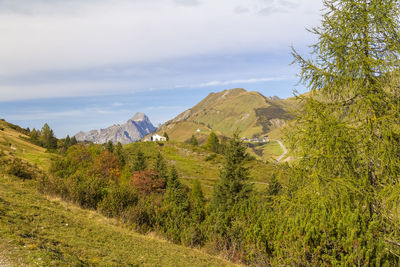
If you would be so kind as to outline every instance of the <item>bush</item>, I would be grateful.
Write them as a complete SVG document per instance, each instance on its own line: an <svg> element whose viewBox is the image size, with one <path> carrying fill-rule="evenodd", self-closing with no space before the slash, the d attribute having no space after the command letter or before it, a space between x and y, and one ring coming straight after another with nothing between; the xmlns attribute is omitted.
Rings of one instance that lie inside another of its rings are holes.
<svg viewBox="0 0 400 267"><path fill-rule="evenodd" d="M22 160L17 158L13 158L9 163L9 165L7 169L7 174L17 176L15 177L21 178L24 180L31 179L35 178L35 171L33 167L33 166L28 163L23 162Z"/></svg>
<svg viewBox="0 0 400 267"><path fill-rule="evenodd" d="M158 173L154 171L150 171L144 170L146 171L138 171L134 173L131 179L132 184L137 190L140 194L149 195L147 194L153 193L162 192L166 185L166 182L164 178L159 177Z"/></svg>
<svg viewBox="0 0 400 267"><path fill-rule="evenodd" d="M136 193L133 189L128 186L119 186L115 185L117 186L112 187L100 203L99 206L99 210L105 215L109 217L116 217L121 215L128 207L136 205L138 201L138 197Z"/></svg>

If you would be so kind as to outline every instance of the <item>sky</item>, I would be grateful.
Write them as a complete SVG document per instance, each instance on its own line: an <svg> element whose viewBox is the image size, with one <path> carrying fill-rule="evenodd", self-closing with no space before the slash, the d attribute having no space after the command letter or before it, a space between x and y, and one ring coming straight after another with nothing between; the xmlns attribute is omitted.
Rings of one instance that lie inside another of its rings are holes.
<svg viewBox="0 0 400 267"><path fill-rule="evenodd" d="M321 16L322 0L67 0L0 0L0 117L23 127L40 128L47 122L59 138L94 129L105 128L110 125L124 123L137 112L145 112L156 127L199 102L210 93L233 88L243 88L250 91L258 91L266 96L291 97L294 90L305 92L306 88L298 84L299 67L292 64L291 46L306 56L316 38L305 29L318 26Z"/></svg>

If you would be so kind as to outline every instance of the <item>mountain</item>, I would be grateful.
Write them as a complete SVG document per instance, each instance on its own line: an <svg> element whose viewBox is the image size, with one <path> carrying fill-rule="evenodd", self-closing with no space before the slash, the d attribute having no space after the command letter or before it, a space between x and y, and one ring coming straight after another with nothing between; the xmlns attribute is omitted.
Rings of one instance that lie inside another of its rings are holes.
<svg viewBox="0 0 400 267"><path fill-rule="evenodd" d="M272 135L273 138L277 138L280 134L279 132L282 126L289 120L293 118L290 111L297 103L295 99L291 98L282 100L277 97L266 97L258 92L248 91L240 88L236 88L216 93L211 93L196 105L180 114L160 127L159 133L167 132L171 140L186 141L194 134L200 141L204 141L210 132L214 131L221 135L230 136L238 129L240 133L240 136L249 138L254 137L259 137L265 135Z"/></svg>
<svg viewBox="0 0 400 267"><path fill-rule="evenodd" d="M90 141L94 143L101 144L106 143L111 140L113 143L117 143L126 144L135 142L139 140L148 134L156 130L156 129L145 114L138 112L130 119L124 124L120 125L113 125L105 129L94 130L87 132L82 132L82 131L75 135L76 139L79 141Z"/></svg>

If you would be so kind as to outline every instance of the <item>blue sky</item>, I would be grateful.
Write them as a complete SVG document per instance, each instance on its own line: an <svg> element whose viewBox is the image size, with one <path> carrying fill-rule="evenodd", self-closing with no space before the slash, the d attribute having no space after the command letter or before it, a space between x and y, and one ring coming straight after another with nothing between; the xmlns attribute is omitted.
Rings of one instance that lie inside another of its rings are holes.
<svg viewBox="0 0 400 267"><path fill-rule="evenodd" d="M321 1L317 0L90 0L35 0L0 0L0 95L0 117L24 127L39 128L47 121L59 137L74 134L81 130L104 128L115 123L123 123L139 111L147 114L155 125L165 122L198 102L210 93L237 87L258 91L267 96L276 95L283 98L291 96L293 90L306 91L301 87L296 87L298 67L291 65L290 47L292 46L306 54L308 45L314 42L313 37L304 29L319 25Z"/></svg>

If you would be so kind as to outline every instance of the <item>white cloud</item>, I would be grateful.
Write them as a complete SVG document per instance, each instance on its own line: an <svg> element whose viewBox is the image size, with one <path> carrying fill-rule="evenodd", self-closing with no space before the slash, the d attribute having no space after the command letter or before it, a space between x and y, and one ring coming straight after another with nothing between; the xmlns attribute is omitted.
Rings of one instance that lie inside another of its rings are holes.
<svg viewBox="0 0 400 267"><path fill-rule="evenodd" d="M128 82L122 82L114 81L108 82L98 81L100 82L92 81L80 81L76 82L65 82L45 83L17 85L0 85L0 102L4 101L25 100L29 99L52 98L76 96L104 95L121 92L139 92L138 88Z"/></svg>
<svg viewBox="0 0 400 267"><path fill-rule="evenodd" d="M264 82L277 81L288 80L288 77L280 76L282 77L269 77L259 78L241 79L222 81L211 81L202 83L183 85L177 85L176 88L198 88L203 87L220 86L238 84L246 84Z"/></svg>
<svg viewBox="0 0 400 267"><path fill-rule="evenodd" d="M0 80L51 71L77 71L84 69L96 68L127 64L134 66L142 63L171 61L185 57L195 57L211 54L227 54L276 51L294 44L300 46L309 41L304 28L315 25L319 19L320 0L194 0L111 0L87 1L40 0L36 1L22 0L0 0ZM31 89L9 85L0 86L0 100L9 99L25 99L36 95L65 96L88 95L104 91L104 84L89 82L73 85L52 87L32 84ZM259 16L260 11L271 8L268 16ZM286 11L283 13L272 12L276 9ZM129 85L123 90L130 90Z"/></svg>
<svg viewBox="0 0 400 267"><path fill-rule="evenodd" d="M75 118L79 118L87 115L88 114L97 115L116 114L120 112L120 111L111 110L107 109L93 108L85 108L83 109L79 109L59 111L54 111L50 112L48 111L44 111L32 110L23 114L11 114L7 116L7 119L12 120L26 120L30 121L35 120L50 120L67 118L70 119L71 117Z"/></svg>

